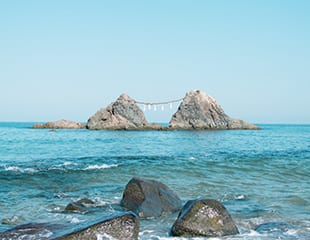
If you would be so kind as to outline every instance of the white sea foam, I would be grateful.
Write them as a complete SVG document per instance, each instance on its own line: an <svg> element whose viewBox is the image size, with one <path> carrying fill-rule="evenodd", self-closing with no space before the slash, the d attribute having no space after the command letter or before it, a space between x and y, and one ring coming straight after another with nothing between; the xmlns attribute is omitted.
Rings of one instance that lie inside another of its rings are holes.
<svg viewBox="0 0 310 240"><path fill-rule="evenodd" d="M4 167L5 171L19 172L23 172L22 171L19 167L13 166L6 166Z"/></svg>
<svg viewBox="0 0 310 240"><path fill-rule="evenodd" d="M96 234L96 236L97 240L116 240L116 238L112 237L112 236L105 233L103 234Z"/></svg>
<svg viewBox="0 0 310 240"><path fill-rule="evenodd" d="M292 236L293 236L297 235L298 231L294 229L289 229L291 230L286 231L286 234Z"/></svg>
<svg viewBox="0 0 310 240"><path fill-rule="evenodd" d="M86 170L91 170L102 169L106 169L115 167L119 166L117 164L113 164L109 165L107 164L104 164L100 165L90 165L83 169Z"/></svg>
<svg viewBox="0 0 310 240"><path fill-rule="evenodd" d="M244 195L237 195L236 197L235 195L235 200L242 200L246 199L246 196Z"/></svg>
<svg viewBox="0 0 310 240"><path fill-rule="evenodd" d="M38 171L38 170L31 168L27 168L23 169L19 167L15 166L5 166L4 169L6 171L14 172L19 173L33 173Z"/></svg>
<svg viewBox="0 0 310 240"><path fill-rule="evenodd" d="M74 223L79 223L83 222L83 221L76 217L73 217L70 222L76 224Z"/></svg>
<svg viewBox="0 0 310 240"><path fill-rule="evenodd" d="M72 162L69 161L65 162L64 161L63 166L76 165Z"/></svg>

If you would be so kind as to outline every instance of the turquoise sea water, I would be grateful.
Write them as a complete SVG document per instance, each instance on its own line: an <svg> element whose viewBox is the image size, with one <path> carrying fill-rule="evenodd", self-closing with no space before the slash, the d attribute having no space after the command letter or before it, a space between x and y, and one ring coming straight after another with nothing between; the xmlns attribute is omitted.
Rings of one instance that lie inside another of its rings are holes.
<svg viewBox="0 0 310 240"><path fill-rule="evenodd" d="M123 211L119 205L125 185L134 176L162 181L176 192L184 203L188 200L198 198L208 198L220 200L230 212L240 231L239 235L226 237L222 239L310 239L310 125L260 125L263 129L259 131L234 130L230 131L100 131L78 130L58 130L54 132L44 129L31 129L32 123L0 123L0 231L4 231L17 225L30 222L67 224L72 226ZM162 218L141 220L140 239L175 239L169 236L169 230L177 215L176 213ZM63 211L68 203L85 197L94 200L96 207L88 214L67 213Z"/></svg>

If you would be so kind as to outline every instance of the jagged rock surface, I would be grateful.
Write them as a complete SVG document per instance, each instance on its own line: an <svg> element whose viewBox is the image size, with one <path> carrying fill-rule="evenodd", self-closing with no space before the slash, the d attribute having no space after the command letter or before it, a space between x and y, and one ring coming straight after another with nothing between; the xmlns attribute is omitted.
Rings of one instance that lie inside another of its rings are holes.
<svg viewBox="0 0 310 240"><path fill-rule="evenodd" d="M219 202L215 200L209 199L205 199L201 200L194 200L188 201L182 209L179 215L172 228L171 233L173 236L196 237L194 236L213 237L218 237L230 235L234 235L239 233L238 229L235 224L230 215L224 206Z"/></svg>
<svg viewBox="0 0 310 240"><path fill-rule="evenodd" d="M142 218L154 217L158 217L165 214L172 212L178 211L182 207L182 203L179 197L168 187L164 184L158 181L144 179L134 178L130 180L125 189L121 203L122 206L127 209L134 212Z"/></svg>
<svg viewBox="0 0 310 240"><path fill-rule="evenodd" d="M79 123L67 120L62 119L54 122L48 122L44 124L36 124L32 126L32 128L41 129L39 128L46 129L82 129L86 127L84 124Z"/></svg>
<svg viewBox="0 0 310 240"><path fill-rule="evenodd" d="M135 100L131 98L126 94L122 94L116 101L112 103L107 107L99 110L93 116L89 118L87 124L87 128L93 130L123 130L121 129L128 130L145 130L150 129L159 130L163 128L156 124L149 124L146 119L141 109L137 105Z"/></svg>
<svg viewBox="0 0 310 240"><path fill-rule="evenodd" d="M172 117L169 123L169 129L186 129L190 130L195 129L259 129L258 127L252 124L237 119L233 119L228 116L214 98L199 90L195 90L187 93L179 107L177 111Z"/></svg>

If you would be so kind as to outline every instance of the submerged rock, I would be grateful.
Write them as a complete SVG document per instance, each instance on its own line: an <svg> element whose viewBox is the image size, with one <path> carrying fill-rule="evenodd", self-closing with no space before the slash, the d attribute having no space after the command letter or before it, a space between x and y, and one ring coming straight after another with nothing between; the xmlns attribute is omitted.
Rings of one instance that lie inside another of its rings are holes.
<svg viewBox="0 0 310 240"><path fill-rule="evenodd" d="M96 112L93 116L89 118L87 124L86 128L93 130L146 130L150 129L159 130L164 128L157 124L149 124L146 119L143 112L138 106L135 100L131 98L126 94L122 94L116 101L112 103L107 107L103 108Z"/></svg>
<svg viewBox="0 0 310 240"><path fill-rule="evenodd" d="M121 201L121 205L125 208L129 210L134 212L142 218L154 217L158 217L165 214L172 212L178 211L182 207L182 203L179 197L168 187L159 181L142 179L136 178L132 178L129 182L126 187Z"/></svg>
<svg viewBox="0 0 310 240"><path fill-rule="evenodd" d="M44 124L36 124L32 126L32 128L39 129L82 129L86 127L86 126L80 123L75 122L67 120L62 120L64 119L53 122L48 122Z"/></svg>
<svg viewBox="0 0 310 240"><path fill-rule="evenodd" d="M169 129L187 129L189 130L198 129L259 129L259 127L241 120L235 119L230 118L224 111L214 98L210 96L203 92L197 90L188 92L181 103L176 113L172 117L169 123Z"/></svg>
<svg viewBox="0 0 310 240"><path fill-rule="evenodd" d="M229 235L234 235L240 233L230 215L224 206L219 202L215 200L207 199L202 200L192 200L187 202L179 214L179 215L172 228L171 233L174 236L179 236L192 237L196 236L213 237L219 237Z"/></svg>
<svg viewBox="0 0 310 240"><path fill-rule="evenodd" d="M137 240L139 231L140 222L138 217L134 213L128 212L110 218L97 221L90 225L82 227L75 231L53 239L62 240L82 240L86 239L90 240L105 239L118 239L122 240L124 239L133 240Z"/></svg>
<svg viewBox="0 0 310 240"><path fill-rule="evenodd" d="M50 238L53 234L53 232L58 230L63 226L54 224L38 223L28 223L30 224L25 224L18 226L14 228L1 233L0 234L0 239L3 240L11 240L16 239L33 240L31 239L41 240L50 239Z"/></svg>
<svg viewBox="0 0 310 240"><path fill-rule="evenodd" d="M70 203L66 206L65 211L66 212L80 213L83 214L88 213L90 211L89 207L95 207L95 202L90 199L86 198L83 198L75 202Z"/></svg>
<svg viewBox="0 0 310 240"><path fill-rule="evenodd" d="M75 203L70 203L66 206L65 211L65 212L69 212L78 213L84 214L88 212L88 210L82 205Z"/></svg>

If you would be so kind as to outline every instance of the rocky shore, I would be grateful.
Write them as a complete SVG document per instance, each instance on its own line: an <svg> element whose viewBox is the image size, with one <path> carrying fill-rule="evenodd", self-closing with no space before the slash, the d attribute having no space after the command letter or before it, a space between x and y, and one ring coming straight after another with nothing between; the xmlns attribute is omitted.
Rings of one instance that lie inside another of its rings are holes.
<svg viewBox="0 0 310 240"><path fill-rule="evenodd" d="M36 124L32 126L32 128L37 129L85 129L86 127L84 124L75 122L74 121L66 120L62 119L54 122L48 122L44 124Z"/></svg>
<svg viewBox="0 0 310 240"><path fill-rule="evenodd" d="M147 121L143 112L139 107L136 101L126 94L120 95L115 102L113 102L105 108L100 109L92 116L88 120L86 126L82 124L66 120L61 120L54 122L49 122L45 124L37 124L32 127L35 128L64 129L77 129L86 128L90 130L211 130L215 129L222 130L240 129L257 130L259 127L241 120L232 118L228 116L214 98L203 92L198 90L187 92L176 113L173 114L169 123L169 127L160 126L159 124L154 124Z"/></svg>
<svg viewBox="0 0 310 240"><path fill-rule="evenodd" d="M161 182L154 180L137 178L133 178L128 183L123 193L123 197L120 204L124 212L108 217L89 222L69 228L60 224L40 223L34 223L24 224L7 231L0 233L0 240L19 239L35 239L40 240L51 239L55 240L106 239L120 239L137 240L139 235L140 223L145 218L159 219L163 216L179 211L179 215L173 224L171 223L170 236L195 237L220 237L230 235L235 235L239 233L237 226L224 206L216 200L210 199L196 199L188 201L182 208L182 201L173 190ZM79 202L69 204L65 211L80 211L81 207L86 209L88 205L92 205L92 201L88 199L81 199ZM73 204L76 207L72 208Z"/></svg>

